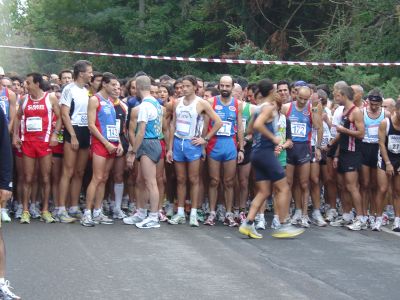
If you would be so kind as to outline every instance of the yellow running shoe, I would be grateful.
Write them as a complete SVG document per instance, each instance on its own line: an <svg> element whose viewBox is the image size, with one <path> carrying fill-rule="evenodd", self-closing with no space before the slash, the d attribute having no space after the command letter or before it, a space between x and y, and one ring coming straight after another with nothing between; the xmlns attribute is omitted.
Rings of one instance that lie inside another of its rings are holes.
<svg viewBox="0 0 400 300"><path fill-rule="evenodd" d="M30 216L31 218L29 211L23 211L22 215L21 216L20 223L23 224L30 224Z"/></svg>
<svg viewBox="0 0 400 300"><path fill-rule="evenodd" d="M41 221L44 221L46 223L54 223L55 221L55 219L54 219L49 211L43 211L41 215Z"/></svg>
<svg viewBox="0 0 400 300"><path fill-rule="evenodd" d="M303 228L299 228L294 226L289 223L285 224L282 224L280 227L276 228L272 234L273 237L278 238L293 238L303 233L306 230Z"/></svg>
<svg viewBox="0 0 400 300"><path fill-rule="evenodd" d="M247 224L246 220L245 222L244 222L240 225L239 230L240 233L247 236L251 238L257 239L261 239L263 236L257 232L255 228L254 223L251 225Z"/></svg>

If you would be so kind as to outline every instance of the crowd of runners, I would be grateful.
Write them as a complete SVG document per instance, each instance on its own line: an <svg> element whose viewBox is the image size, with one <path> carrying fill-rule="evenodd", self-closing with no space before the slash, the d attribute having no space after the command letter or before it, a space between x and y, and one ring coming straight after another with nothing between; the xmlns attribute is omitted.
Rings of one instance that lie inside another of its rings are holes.
<svg viewBox="0 0 400 300"><path fill-rule="evenodd" d="M49 223L71 223L77 221L86 228L100 224L112 224L117 220L141 228L159 228L161 221L173 225L189 223L193 228L201 224L213 226L218 222L230 227L239 227L240 232L253 238L263 237L257 231L272 227L274 237L291 237L299 235L312 224L319 226L342 226L352 230L367 230L380 231L389 224L391 230L400 232L400 99L385 98L377 88L367 92L357 83L336 82L333 87L317 83L262 80L256 83L248 83L244 78L224 75L215 82L206 82L191 75L174 79L165 74L158 79L139 71L133 78L121 80L112 74L95 72L90 61L78 60L71 69L66 69L57 74L30 73L22 77L11 72L1 75L0 105L5 114L14 149L15 173L13 199L1 209L1 222L9 222L12 216L22 224L29 224L33 218ZM267 225L266 211L274 215Z"/></svg>

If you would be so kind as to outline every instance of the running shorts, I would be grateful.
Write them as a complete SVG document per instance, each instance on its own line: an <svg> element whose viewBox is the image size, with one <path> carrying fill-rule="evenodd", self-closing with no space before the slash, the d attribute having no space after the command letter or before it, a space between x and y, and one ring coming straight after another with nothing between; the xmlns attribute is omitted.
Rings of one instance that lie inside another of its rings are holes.
<svg viewBox="0 0 400 300"><path fill-rule="evenodd" d="M340 151L339 155L338 168L338 172L340 173L344 173L357 171L361 168L362 162L362 154L360 151L356 152L354 152Z"/></svg>
<svg viewBox="0 0 400 300"><path fill-rule="evenodd" d="M77 137L79 144L79 149L88 149L90 146L90 132L88 128L89 127L73 126L73 128ZM64 132L64 141L70 143L71 143L71 137L68 131L68 130L65 129Z"/></svg>
<svg viewBox="0 0 400 300"><path fill-rule="evenodd" d="M207 156L215 160L220 162L224 162L237 159L237 154L236 143L234 137L225 137L219 136L215 138L214 138L208 143L207 148Z"/></svg>
<svg viewBox="0 0 400 300"><path fill-rule="evenodd" d="M52 154L52 150L49 144L49 142L41 142L23 141L22 144L22 154L31 158L39 158Z"/></svg>
<svg viewBox="0 0 400 300"><path fill-rule="evenodd" d="M253 151L251 154L251 161L253 168L255 172L255 181L264 181L266 180L274 182L283 179L285 176L285 172L279 161L275 155L273 148L269 149L264 149L257 151Z"/></svg>
<svg viewBox="0 0 400 300"><path fill-rule="evenodd" d="M91 149L92 157L94 153L95 155L103 157L107 159L115 158L116 156L116 152L115 152L111 154L107 151L106 147L100 142L93 142L91 145ZM110 143L116 146L118 146L118 143L112 142Z"/></svg>
<svg viewBox="0 0 400 300"><path fill-rule="evenodd" d="M287 149L287 163L293 165L300 165L311 162L311 148L310 143L307 142L303 143L298 142L294 142L292 147L291 149Z"/></svg>
<svg viewBox="0 0 400 300"><path fill-rule="evenodd" d="M174 138L173 147L173 157L174 161L181 162L191 162L200 159L202 154L202 147L193 145L191 140L189 139L182 139L175 136Z"/></svg>
<svg viewBox="0 0 400 300"><path fill-rule="evenodd" d="M362 160L362 164L371 168L376 168L377 166L378 160L379 144L373 143L365 143L363 142L361 146Z"/></svg>
<svg viewBox="0 0 400 300"><path fill-rule="evenodd" d="M161 149L161 144L159 139L143 139L142 143L137 151L137 152L136 156L139 161L142 156L146 156L150 159L155 163L158 163L161 157L162 147Z"/></svg>

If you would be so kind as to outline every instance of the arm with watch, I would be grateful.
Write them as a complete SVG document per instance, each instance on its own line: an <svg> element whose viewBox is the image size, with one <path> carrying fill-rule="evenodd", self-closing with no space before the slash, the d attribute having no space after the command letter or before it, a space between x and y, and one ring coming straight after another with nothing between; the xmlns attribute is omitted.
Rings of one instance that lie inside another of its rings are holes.
<svg viewBox="0 0 400 300"><path fill-rule="evenodd" d="M382 120L379 126L378 133L378 141L380 153L382 159L385 163L386 174L390 176L394 176L394 168L389 158L386 146L385 143L386 141L387 123L385 118L384 120Z"/></svg>

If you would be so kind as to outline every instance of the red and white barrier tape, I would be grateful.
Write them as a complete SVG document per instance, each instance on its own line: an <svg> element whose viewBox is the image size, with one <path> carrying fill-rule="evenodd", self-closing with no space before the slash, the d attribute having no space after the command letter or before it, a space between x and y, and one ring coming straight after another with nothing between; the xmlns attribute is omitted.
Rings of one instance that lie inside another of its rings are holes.
<svg viewBox="0 0 400 300"><path fill-rule="evenodd" d="M400 67L400 62L371 62L367 63L359 62L312 62L290 61L277 61L255 60L232 59L218 58L199 58L189 57L167 56L144 55L136 54L121 54L100 52L82 51L63 50L57 49L50 49L29 47L0 45L0 48L18 49L27 50L41 51L65 53L100 56L120 57L129 58L159 60L173 61L196 62L212 63L233 64L242 64L265 65L278 65L301 66L325 66L342 67L346 66L359 67Z"/></svg>

